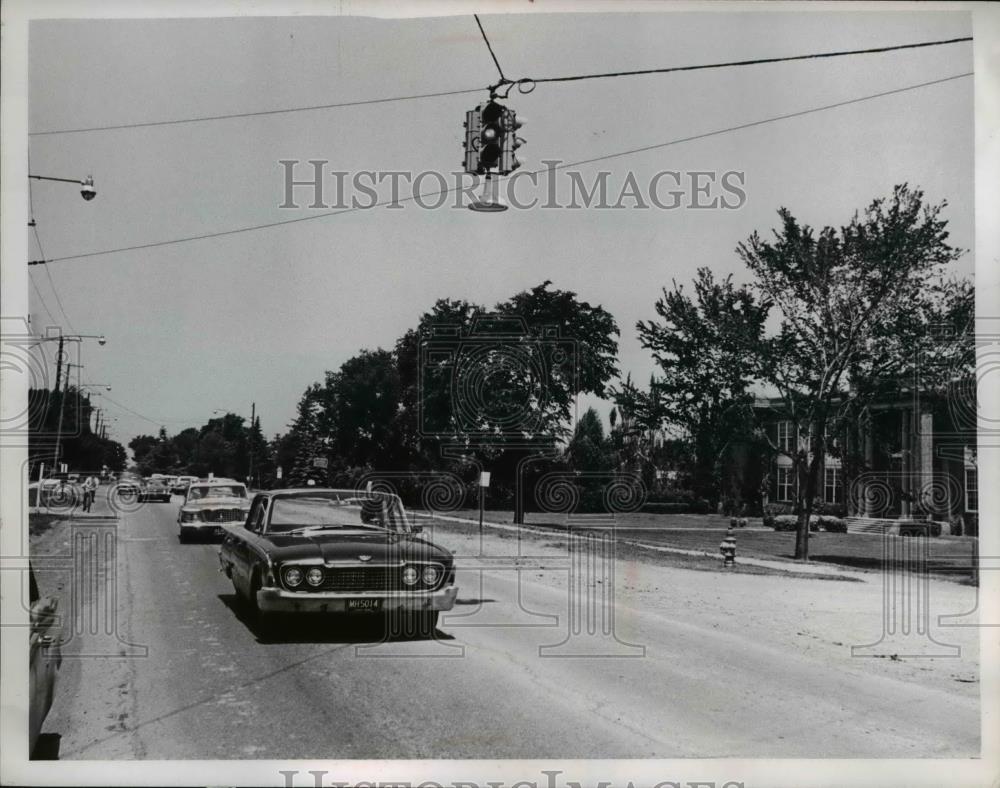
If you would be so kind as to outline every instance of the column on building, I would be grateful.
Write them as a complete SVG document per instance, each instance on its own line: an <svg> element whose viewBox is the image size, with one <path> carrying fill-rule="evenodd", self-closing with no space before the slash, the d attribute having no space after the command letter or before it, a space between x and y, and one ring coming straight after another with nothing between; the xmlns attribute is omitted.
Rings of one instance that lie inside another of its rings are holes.
<svg viewBox="0 0 1000 788"><path fill-rule="evenodd" d="M903 494L901 504L901 517L905 519L911 517L913 513L912 497L915 489L919 486L915 483L914 474L911 428L912 410L908 408L902 408L900 412L901 444L901 469L902 473L901 488Z"/></svg>
<svg viewBox="0 0 1000 788"><path fill-rule="evenodd" d="M933 413L928 410L922 410L919 414L919 489L918 493L920 502L924 504L925 496L932 500L934 475L933 461L934 451L933 426Z"/></svg>

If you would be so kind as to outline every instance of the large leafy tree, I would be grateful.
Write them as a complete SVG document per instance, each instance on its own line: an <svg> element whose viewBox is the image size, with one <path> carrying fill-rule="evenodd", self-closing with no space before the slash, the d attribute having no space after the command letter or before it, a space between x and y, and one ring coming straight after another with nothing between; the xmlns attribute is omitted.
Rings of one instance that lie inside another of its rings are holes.
<svg viewBox="0 0 1000 788"><path fill-rule="evenodd" d="M421 417L417 426L424 436L424 452L428 443L445 453L468 452L490 467L499 483L513 489L530 484L527 463L543 455L557 456L557 444L568 437L572 407L581 392L605 396L609 381L617 375L616 354L619 331L613 316L601 307L579 299L576 293L551 288L551 282L546 281L487 310L463 301L439 301L431 312L424 315L417 330L404 338L400 349L411 357L401 361L401 370L420 373L415 381L403 376L404 389L412 396L411 406ZM515 495L515 522L523 522L526 489Z"/></svg>
<svg viewBox="0 0 1000 788"><path fill-rule="evenodd" d="M774 306L779 323L775 331L746 349L757 360L756 375L780 393L783 417L792 421L800 438L791 449L771 448L790 454L797 482L796 505L798 517L795 557L808 559L808 524L819 486L819 474L830 436L846 414L860 412L884 384L912 371L915 358L932 338L928 326L942 316L945 268L962 254L950 244L942 212L946 204L926 204L923 193L904 185L896 186L890 198L877 199L839 230L829 226L817 231L799 222L786 208L779 211L780 225L769 241L755 233L736 250L753 276L758 300Z"/></svg>
<svg viewBox="0 0 1000 788"><path fill-rule="evenodd" d="M736 286L730 276L718 281L709 268L698 269L691 294L675 281L654 304L658 320L638 322L637 329L642 345L651 351L661 373L651 379L649 390L644 392L627 380L614 394L619 409L633 427L645 433L665 425L679 429L694 459L691 481L697 495L714 501L720 495L720 463L728 446L745 435L751 420L752 397L750 389L758 365L750 350L761 337L769 306L767 298L757 299L747 286Z"/></svg>

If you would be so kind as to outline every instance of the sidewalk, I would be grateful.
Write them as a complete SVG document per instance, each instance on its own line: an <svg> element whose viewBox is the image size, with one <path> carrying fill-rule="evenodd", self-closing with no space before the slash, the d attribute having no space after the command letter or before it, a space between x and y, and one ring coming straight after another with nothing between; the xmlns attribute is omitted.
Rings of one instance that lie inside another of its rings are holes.
<svg viewBox="0 0 1000 788"><path fill-rule="evenodd" d="M739 533L748 529L741 529L735 532L737 539L737 563L783 571L821 575L834 574L866 581L871 579L871 572L847 569L835 564L820 564L774 559L763 559L739 555ZM721 561L721 553L663 546L618 536L618 542L640 548L660 552L699 557L708 557ZM491 522L484 519L483 527L512 532L529 531L540 534L565 533L563 529L528 524L520 526ZM474 525L478 528L479 520L433 513L427 510L412 510L419 517L429 517L440 521Z"/></svg>

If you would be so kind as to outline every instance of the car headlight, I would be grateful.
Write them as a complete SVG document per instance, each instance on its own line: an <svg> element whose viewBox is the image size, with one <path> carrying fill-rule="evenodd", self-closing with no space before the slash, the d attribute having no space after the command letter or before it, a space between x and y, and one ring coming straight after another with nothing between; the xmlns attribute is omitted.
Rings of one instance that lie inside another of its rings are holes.
<svg viewBox="0 0 1000 788"><path fill-rule="evenodd" d="M196 522L200 520L200 513L193 511L189 511L187 512L182 512L182 522Z"/></svg>
<svg viewBox="0 0 1000 788"><path fill-rule="evenodd" d="M318 567L311 567L306 573L306 582L311 586L315 587L322 584L324 577L324 573L322 569Z"/></svg>
<svg viewBox="0 0 1000 788"><path fill-rule="evenodd" d="M291 587L295 587L301 584L303 577L302 570L297 567L289 567L283 570L283 577L285 584Z"/></svg>
<svg viewBox="0 0 1000 788"><path fill-rule="evenodd" d="M407 566L403 569L402 576L402 580L405 585L412 586L418 582L420 575L416 567L411 566Z"/></svg>
<svg viewBox="0 0 1000 788"><path fill-rule="evenodd" d="M425 567L422 573L422 579L424 584L428 586L434 586L438 581L440 577L440 571L437 567L429 565Z"/></svg>

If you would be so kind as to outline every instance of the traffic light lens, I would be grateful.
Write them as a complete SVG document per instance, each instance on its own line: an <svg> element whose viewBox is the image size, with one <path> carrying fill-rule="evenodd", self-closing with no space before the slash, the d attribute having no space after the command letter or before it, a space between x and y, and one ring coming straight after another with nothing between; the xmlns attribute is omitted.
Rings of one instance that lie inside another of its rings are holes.
<svg viewBox="0 0 1000 788"><path fill-rule="evenodd" d="M493 123L500 119L503 112L503 108L501 105L491 102L483 109L482 116L483 123Z"/></svg>
<svg viewBox="0 0 1000 788"><path fill-rule="evenodd" d="M482 135L483 140L487 142L491 142L497 139L498 133L496 129L492 127L488 127L483 130Z"/></svg>
<svg viewBox="0 0 1000 788"><path fill-rule="evenodd" d="M480 160L482 164L489 166L493 165L499 160L501 151L500 146L494 143L489 143L491 144L484 145L480 153Z"/></svg>

